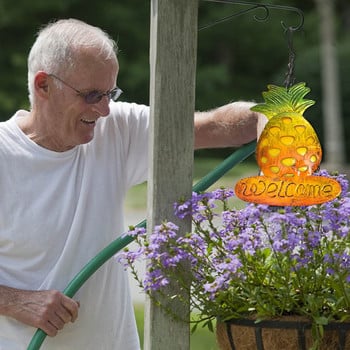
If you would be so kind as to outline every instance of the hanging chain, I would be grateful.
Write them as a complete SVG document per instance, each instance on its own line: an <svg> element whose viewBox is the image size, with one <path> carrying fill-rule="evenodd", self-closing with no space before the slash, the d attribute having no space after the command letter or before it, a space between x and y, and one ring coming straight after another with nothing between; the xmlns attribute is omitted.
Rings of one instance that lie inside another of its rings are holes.
<svg viewBox="0 0 350 350"><path fill-rule="evenodd" d="M295 80L294 74L295 62L295 56L296 58L295 52L293 46L293 38L294 28L290 27L289 27L285 29L285 33L287 37L288 53L289 51L288 60L287 71L285 75L285 77L284 86L288 89L294 84Z"/></svg>

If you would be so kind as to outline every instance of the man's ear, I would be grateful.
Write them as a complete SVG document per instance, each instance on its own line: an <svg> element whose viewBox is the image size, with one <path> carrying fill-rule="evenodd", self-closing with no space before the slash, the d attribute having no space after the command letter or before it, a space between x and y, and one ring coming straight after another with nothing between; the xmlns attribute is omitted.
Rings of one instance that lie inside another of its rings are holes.
<svg viewBox="0 0 350 350"><path fill-rule="evenodd" d="M48 93L49 89L48 79L49 77L47 73L40 71L35 75L34 80L34 87L37 95L38 95L44 98L47 98Z"/></svg>

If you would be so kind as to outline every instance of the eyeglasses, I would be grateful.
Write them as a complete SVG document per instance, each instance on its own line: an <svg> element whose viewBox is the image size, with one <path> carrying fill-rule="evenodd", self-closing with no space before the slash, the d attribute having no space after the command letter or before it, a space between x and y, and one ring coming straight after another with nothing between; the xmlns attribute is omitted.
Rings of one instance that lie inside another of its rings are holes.
<svg viewBox="0 0 350 350"><path fill-rule="evenodd" d="M114 101L115 101L119 98L123 91L118 87L116 87L113 89L104 93L97 90L93 90L88 92L82 92L68 84L60 78L53 74L49 74L49 76L54 78L75 91L78 95L82 97L87 104L95 104L101 101L101 99L105 96Z"/></svg>

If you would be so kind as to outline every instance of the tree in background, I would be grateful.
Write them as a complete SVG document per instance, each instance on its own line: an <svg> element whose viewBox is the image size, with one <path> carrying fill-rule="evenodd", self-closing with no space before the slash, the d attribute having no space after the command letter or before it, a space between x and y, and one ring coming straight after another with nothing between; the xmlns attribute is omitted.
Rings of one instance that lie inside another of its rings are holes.
<svg viewBox="0 0 350 350"><path fill-rule="evenodd" d="M323 123L324 127L327 131L324 135L324 143L327 150L325 161L331 169L339 169L345 162L345 146L343 130L343 124L341 106L340 84L338 60L335 43L336 43L334 4L333 0L315 0L320 19L320 40L322 89L323 109Z"/></svg>
<svg viewBox="0 0 350 350"><path fill-rule="evenodd" d="M118 79L118 83L124 91L123 100L148 104L149 97L149 26L150 0L101 0L93 6L86 6L86 0L63 0L53 2L45 0L18 0L15 5L11 0L0 0L0 70L1 74L0 87L0 120L8 119L18 108L28 108L26 80L27 71L26 59L35 34L40 26L56 18L75 17L101 27L113 36L118 43L119 49L120 73ZM271 10L270 17L264 22L254 21L254 15L263 16L260 10L199 31L198 46L196 100L196 109L205 109L224 104L230 100L247 99L261 101L261 93L269 83L283 85L288 59L288 52L286 40L280 21L293 25L298 21L295 15L280 11ZM295 6L303 10L305 14L304 30L294 34L296 57L296 81L306 81L312 90L310 95L317 103L306 116L314 126L324 144L324 128L320 122L322 97L319 57L319 23L314 0L266 0L261 2ZM343 117L350 114L350 83L350 75L348 62L350 58L349 21L350 16L345 16L350 6L347 0L335 0L336 20L339 36L337 40L341 85L343 118L345 129L349 129L350 119ZM199 0L199 23L200 27L238 11L243 7L239 5L212 3ZM346 148L350 156L350 137L346 137ZM224 155L232 150L224 150L215 154Z"/></svg>

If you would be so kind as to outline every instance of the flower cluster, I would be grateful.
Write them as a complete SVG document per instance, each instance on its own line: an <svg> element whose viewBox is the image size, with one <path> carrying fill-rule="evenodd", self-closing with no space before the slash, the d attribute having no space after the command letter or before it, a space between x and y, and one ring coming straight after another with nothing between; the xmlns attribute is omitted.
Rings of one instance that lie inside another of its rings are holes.
<svg viewBox="0 0 350 350"><path fill-rule="evenodd" d="M274 207L263 205L249 204L242 209L237 210L229 207L230 200L234 195L233 190L221 189L201 194L193 193L192 199L175 204L175 213L179 218L192 217L193 231L181 237L178 233L178 227L170 222L164 222L155 228L151 234L147 235L145 229L135 229L128 233L134 235L139 247L134 251L124 251L119 258L122 262L133 269L136 278L138 278L134 265L137 259L147 259L147 271L144 279L138 282L155 298L158 292L164 293L164 288L171 278L175 278L182 287L190 293L190 306L196 317L196 322L203 322L210 326L213 319L218 318L225 320L236 317L248 317L254 315L258 319L286 315L299 315L309 317L318 328L332 321L343 321L349 319L350 303L350 197L348 191L348 182L343 175L332 176L323 170L319 175L332 177L339 181L342 187L342 193L337 199L323 204L301 207Z"/></svg>

